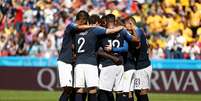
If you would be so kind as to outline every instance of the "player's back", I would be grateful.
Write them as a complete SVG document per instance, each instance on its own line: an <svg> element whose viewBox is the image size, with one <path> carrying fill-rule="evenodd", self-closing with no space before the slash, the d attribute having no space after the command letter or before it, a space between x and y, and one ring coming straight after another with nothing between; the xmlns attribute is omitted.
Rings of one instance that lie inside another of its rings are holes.
<svg viewBox="0 0 201 101"><path fill-rule="evenodd" d="M64 36L62 44L62 46L61 50L59 54L58 60L68 63L71 63L72 61L72 47L73 41L75 30L76 29L74 25L73 24L69 24L66 28L64 32Z"/></svg>
<svg viewBox="0 0 201 101"><path fill-rule="evenodd" d="M134 42L128 42L128 50L127 54L124 55L124 70L126 71L132 69L136 69L135 64L135 60L136 62L135 57L136 47Z"/></svg>
<svg viewBox="0 0 201 101"><path fill-rule="evenodd" d="M141 69L145 68L151 64L149 59L148 50L148 44L145 34L144 36L144 31L143 33L142 29L138 28L136 31L139 38L140 38L140 42L141 46L138 50L137 48L135 53L136 63L136 67L137 69Z"/></svg>
<svg viewBox="0 0 201 101"><path fill-rule="evenodd" d="M116 48L123 47L124 41L124 37L122 33L121 34L121 30L120 32L109 35L106 37L101 39L101 47L103 48L107 45L112 45L112 47ZM100 60L100 65L101 63L103 67L110 66L111 65L115 65L112 60L107 58L101 57ZM121 53L112 53L114 54L120 58L122 59L123 62L123 54Z"/></svg>
<svg viewBox="0 0 201 101"><path fill-rule="evenodd" d="M76 33L75 42L77 57L76 64L88 64L97 65L96 54L97 42L97 38L99 34L101 34L105 33L105 29L104 29L97 27L96 28L92 28L83 32L81 32L77 34Z"/></svg>

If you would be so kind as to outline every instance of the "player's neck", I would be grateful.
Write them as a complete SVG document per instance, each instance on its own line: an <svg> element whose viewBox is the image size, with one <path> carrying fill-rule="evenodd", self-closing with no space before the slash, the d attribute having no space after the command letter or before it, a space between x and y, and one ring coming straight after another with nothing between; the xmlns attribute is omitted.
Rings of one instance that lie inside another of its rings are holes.
<svg viewBox="0 0 201 101"><path fill-rule="evenodd" d="M137 26L134 26L133 29L136 30L137 28Z"/></svg>
<svg viewBox="0 0 201 101"><path fill-rule="evenodd" d="M110 28L114 28L116 26L112 23L108 23L107 27Z"/></svg>

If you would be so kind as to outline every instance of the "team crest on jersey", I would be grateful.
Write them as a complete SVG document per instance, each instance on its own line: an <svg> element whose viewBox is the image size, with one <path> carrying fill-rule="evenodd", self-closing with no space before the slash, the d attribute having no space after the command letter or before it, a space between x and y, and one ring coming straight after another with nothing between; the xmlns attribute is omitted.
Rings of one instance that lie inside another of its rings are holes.
<svg viewBox="0 0 201 101"><path fill-rule="evenodd" d="M117 38L121 37L120 36L120 34L117 34Z"/></svg>

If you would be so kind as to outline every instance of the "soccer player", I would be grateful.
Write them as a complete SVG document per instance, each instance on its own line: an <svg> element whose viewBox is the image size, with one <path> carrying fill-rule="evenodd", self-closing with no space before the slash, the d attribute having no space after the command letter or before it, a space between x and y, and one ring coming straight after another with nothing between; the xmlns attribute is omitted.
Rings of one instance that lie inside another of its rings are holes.
<svg viewBox="0 0 201 101"><path fill-rule="evenodd" d="M105 15L103 16L102 16L99 22L100 26L105 27L107 27L106 23L107 24L106 18L108 17Z"/></svg>
<svg viewBox="0 0 201 101"><path fill-rule="evenodd" d="M137 47L135 52L136 64L135 62L136 66L136 70L134 78L134 85L135 93L137 97L137 101L149 101L148 94L148 92L150 88L151 77L152 69L151 63L149 58L148 49L149 48L147 39L146 38L145 33L142 29L138 28L135 25L135 28L138 38L140 41L140 47ZM132 19L129 20L133 21L134 23L136 22Z"/></svg>
<svg viewBox="0 0 201 101"><path fill-rule="evenodd" d="M119 101L124 99L121 93L119 93L121 90L122 92L121 85L121 78L123 74L124 70L123 64L117 65L110 59L106 58L101 58L100 61L100 76L99 87L100 93L99 95L100 101L110 101L114 100L113 97L107 95L111 95L112 93L112 91L118 92L117 94L116 92L116 101ZM106 51L110 52L111 51L118 56L123 62L123 53L127 52L128 50L128 46L127 41L134 41L137 39L135 38L129 34L128 33L126 30L123 30L115 34L113 34L102 39L102 45L101 45L105 50ZM115 17L113 14L109 14L108 16L107 14L107 27L110 28L115 28Z"/></svg>
<svg viewBox="0 0 201 101"><path fill-rule="evenodd" d="M85 30L89 28L91 28L94 26L87 26L83 25L79 26L72 23L66 27L66 28L64 32L64 37L63 39L61 51L60 51L57 63L58 65L58 69L60 85L63 89L63 92L59 99L59 101L67 101L68 97L72 91L73 87L73 79L72 75L73 69L73 54L74 38L75 37L74 34L77 33L77 30ZM87 22L83 22L81 18L78 21L77 19L77 24L85 23Z"/></svg>
<svg viewBox="0 0 201 101"><path fill-rule="evenodd" d="M75 34L75 46L77 58L76 60L75 73L75 86L77 89L75 100L76 101L82 101L82 94L84 91L85 85L88 91L88 101L97 101L96 92L97 92L98 80L98 72L96 56L96 50L97 38L103 36L107 35L105 34L110 34L121 30L124 28L121 26L113 29L107 29L99 27L92 28L79 33L80 34ZM83 22L87 22L89 18L89 16L87 12L83 11L82 12L80 11L76 16L76 20L79 20L79 18L86 18L81 20L83 20Z"/></svg>
<svg viewBox="0 0 201 101"><path fill-rule="evenodd" d="M111 54L106 53L102 48L101 49L99 44L100 44L99 40L100 41L99 39L101 38L98 38L97 43L97 59L99 56L104 57L110 58L113 62L114 62L118 64L118 63L122 61L118 60L120 59L115 56ZM104 22L105 24L106 22L103 21L105 20L101 19L100 18L97 14L94 14L90 16L89 21L90 25L93 25L97 26L101 24L105 25L102 23ZM97 60L98 63L96 64L99 64L99 61ZM104 17L105 16L101 17L104 18ZM103 22L101 23L99 22Z"/></svg>
<svg viewBox="0 0 201 101"><path fill-rule="evenodd" d="M58 65L58 69L60 85L63 89L63 92L59 99L59 101L67 101L68 97L72 90L73 86L72 72L72 54L73 54L72 50L73 34L71 33L74 33L76 28L75 27L73 24L69 24L66 28L64 33L64 37L63 39L61 51L60 51L57 63Z"/></svg>
<svg viewBox="0 0 201 101"><path fill-rule="evenodd" d="M139 40L136 35L135 28L135 19L133 17L129 17L125 19L125 26L128 31L134 36L136 37L136 42L128 42L128 52L124 57L124 71L122 79L123 94L126 98L127 100L125 101L134 101L133 93L134 87L134 74L136 70L135 63L135 51L136 47L140 47Z"/></svg>
<svg viewBox="0 0 201 101"><path fill-rule="evenodd" d="M89 21L90 25L100 26L99 25L99 23L101 19L100 19L99 15L95 14L94 14L90 16Z"/></svg>

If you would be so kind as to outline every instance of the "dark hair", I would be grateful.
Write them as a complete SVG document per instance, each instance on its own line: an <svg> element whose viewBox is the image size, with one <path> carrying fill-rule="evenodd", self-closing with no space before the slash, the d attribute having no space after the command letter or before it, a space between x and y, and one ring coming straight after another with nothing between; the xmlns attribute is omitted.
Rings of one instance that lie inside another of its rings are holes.
<svg viewBox="0 0 201 101"><path fill-rule="evenodd" d="M89 16L89 15L86 11L82 10L78 12L76 16L76 20L86 20L84 21L88 22Z"/></svg>
<svg viewBox="0 0 201 101"><path fill-rule="evenodd" d="M118 25L122 25L123 26L125 22L124 19L123 19L119 17L118 17L116 21L117 26Z"/></svg>
<svg viewBox="0 0 201 101"><path fill-rule="evenodd" d="M100 19L100 17L96 14L94 14L90 16L89 21L90 24L94 24L99 23Z"/></svg>
<svg viewBox="0 0 201 101"><path fill-rule="evenodd" d="M107 20L105 21L110 22L114 22L115 24L115 15L111 14L108 14L107 16Z"/></svg>
<svg viewBox="0 0 201 101"><path fill-rule="evenodd" d="M135 25L136 23L136 19L135 21L134 17L130 16L127 18L130 19Z"/></svg>
<svg viewBox="0 0 201 101"><path fill-rule="evenodd" d="M101 26L105 27L107 23L107 15L106 17L105 15L101 17L100 22L99 22Z"/></svg>
<svg viewBox="0 0 201 101"><path fill-rule="evenodd" d="M137 22L136 21L134 17L130 16L126 18L125 17L125 21L130 20L136 25Z"/></svg>

